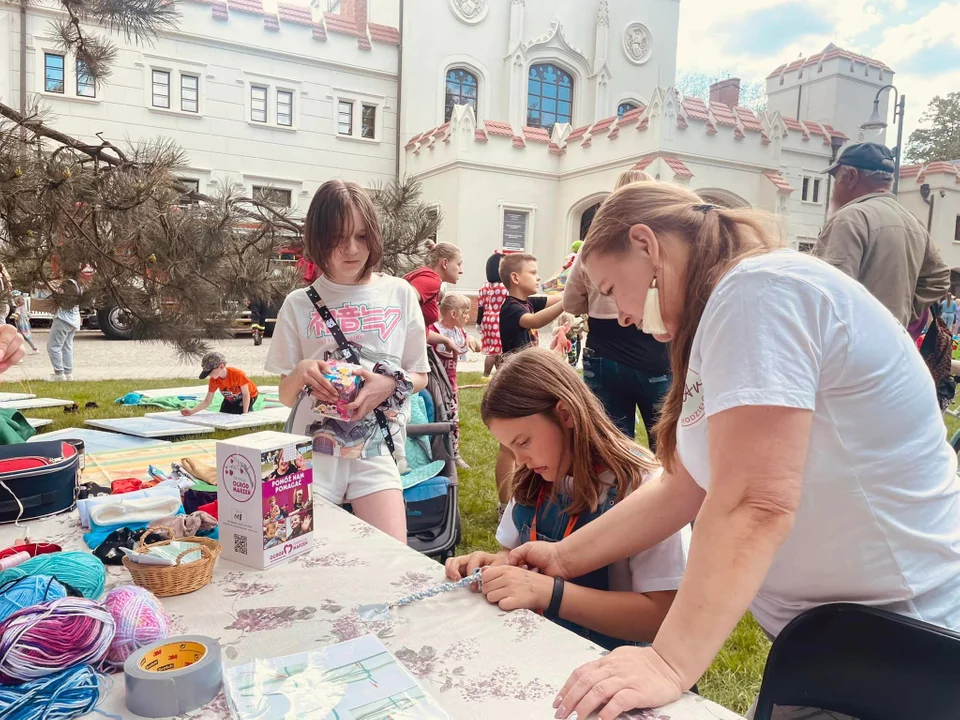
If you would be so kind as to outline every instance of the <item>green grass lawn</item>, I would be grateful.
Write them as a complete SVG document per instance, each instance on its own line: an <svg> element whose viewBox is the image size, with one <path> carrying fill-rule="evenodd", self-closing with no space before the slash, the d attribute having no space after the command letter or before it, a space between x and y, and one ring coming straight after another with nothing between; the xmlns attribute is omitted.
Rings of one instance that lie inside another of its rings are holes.
<svg viewBox="0 0 960 720"><path fill-rule="evenodd" d="M499 546L495 539L497 498L494 479L494 469L498 445L482 424L478 413L482 389L466 389L461 391L461 424L462 452L471 469L460 473L460 505L463 522L463 540L459 550L463 553L478 549L497 550ZM81 407L77 414L65 414L61 408L24 411L30 417L45 417L55 420L46 430L83 426L86 419L143 415L149 408L117 406L113 401L134 389L201 385L196 379L164 379L152 381L136 380L60 383L8 381L1 384L0 390L8 392L30 392L42 396L72 399ZM749 614L740 623L698 686L701 694L736 712L744 713L758 690L769 643ZM250 432L250 430L219 432L201 437L205 439L221 439ZM464 373L459 376L460 385L479 383L480 373ZM276 384L276 378L256 377L253 382L265 385ZM82 409L88 401L96 402L100 408L93 410ZM951 419L955 429L960 423ZM647 442L640 427L640 437Z"/></svg>

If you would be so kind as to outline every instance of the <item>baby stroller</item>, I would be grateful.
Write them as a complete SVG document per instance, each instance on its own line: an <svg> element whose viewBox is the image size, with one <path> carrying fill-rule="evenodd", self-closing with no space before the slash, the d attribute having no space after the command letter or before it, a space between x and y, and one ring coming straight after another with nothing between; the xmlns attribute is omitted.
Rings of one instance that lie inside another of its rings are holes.
<svg viewBox="0 0 960 720"><path fill-rule="evenodd" d="M411 424L407 426L408 443L414 442L420 445L434 461L443 460L444 466L438 475L403 491L407 514L408 546L424 554L437 557L442 561L452 556L461 538L461 520L458 503L458 480L453 447L453 410L455 406L455 394L445 370L433 349L428 347L430 367L427 388L420 393L424 398L428 423L422 424Z"/></svg>

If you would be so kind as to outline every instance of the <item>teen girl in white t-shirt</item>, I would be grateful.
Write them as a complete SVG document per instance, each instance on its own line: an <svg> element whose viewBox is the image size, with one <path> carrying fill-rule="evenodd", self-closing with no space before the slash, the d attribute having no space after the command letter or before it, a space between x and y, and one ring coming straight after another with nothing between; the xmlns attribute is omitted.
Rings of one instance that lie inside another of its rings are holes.
<svg viewBox="0 0 960 720"><path fill-rule="evenodd" d="M374 412L381 409L397 451L402 452L404 419L409 416L409 395L425 387L429 371L424 324L414 291L404 280L374 272L384 251L377 215L370 198L358 184L332 179L318 188L307 215L305 229L305 254L322 272L312 286L360 358L363 386L355 401L346 406L353 413L350 422L317 416L309 399L297 404L306 385L315 399L335 403L338 395L324 375L330 361L347 359L333 333L304 288L289 294L279 312L265 370L281 375L280 398L285 405L298 408L293 423L293 432L314 435L313 477L315 491L334 504L350 502L357 517L406 543L406 517L398 468Z"/></svg>

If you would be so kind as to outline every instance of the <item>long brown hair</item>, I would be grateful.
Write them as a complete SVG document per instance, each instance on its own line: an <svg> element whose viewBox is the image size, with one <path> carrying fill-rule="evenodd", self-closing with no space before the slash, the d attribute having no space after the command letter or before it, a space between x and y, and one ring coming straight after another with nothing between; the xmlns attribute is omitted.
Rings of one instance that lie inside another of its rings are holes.
<svg viewBox="0 0 960 720"><path fill-rule="evenodd" d="M774 216L757 210L723 208L708 204L691 190L670 183L637 183L620 188L604 202L594 219L580 254L581 262L598 253L624 253L630 245L629 230L634 225L645 225L657 236L663 253L669 255L671 242L680 241L689 247L689 257L685 271L683 311L679 326L671 342L671 363L674 380L664 404L656 430L658 454L667 469L671 468L675 459L678 421L681 415L692 344L707 302L718 282L732 267L747 257L766 253L783 247L782 231Z"/></svg>
<svg viewBox="0 0 960 720"><path fill-rule="evenodd" d="M597 399L573 368L557 354L544 349L530 348L509 356L486 388L481 403L481 417L486 425L495 419L515 419L544 414L559 424L556 414L557 403L563 401L573 419L572 440L572 482L570 514L596 509L604 485L599 478L599 468L609 469L616 478L619 500L643 481L643 475L660 466L650 452L635 444L616 428ZM543 488L550 485L530 468L516 470L513 480L513 496L518 504L535 505Z"/></svg>
<svg viewBox="0 0 960 720"><path fill-rule="evenodd" d="M323 274L328 274L330 257L341 241L353 232L353 207L358 210L366 226L366 243L369 254L367 261L361 269L356 279L365 279L380 263L383 253L382 235L378 217L373 202L361 186L354 182L335 179L323 183L313 197L307 215L304 228L304 248L307 259L316 264Z"/></svg>

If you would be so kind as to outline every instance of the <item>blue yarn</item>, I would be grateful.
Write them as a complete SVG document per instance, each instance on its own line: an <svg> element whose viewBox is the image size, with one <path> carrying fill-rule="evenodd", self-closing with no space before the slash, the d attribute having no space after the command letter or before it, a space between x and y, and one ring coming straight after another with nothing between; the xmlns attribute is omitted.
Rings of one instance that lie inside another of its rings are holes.
<svg viewBox="0 0 960 720"><path fill-rule="evenodd" d="M40 555L12 568L0 573L0 585L12 580L27 576L42 575L53 576L63 584L74 588L86 598L96 600L103 594L106 578L106 572L102 563L96 556L85 552L74 551Z"/></svg>
<svg viewBox="0 0 960 720"><path fill-rule="evenodd" d="M65 598L67 593L64 586L53 577L44 575L36 575L15 579L4 585L0 586L0 622L21 609L52 600Z"/></svg>
<svg viewBox="0 0 960 720"><path fill-rule="evenodd" d="M55 674L15 686L0 686L0 706L3 710L3 720L68 720L93 712L101 696L101 679L90 665L78 665Z"/></svg>

